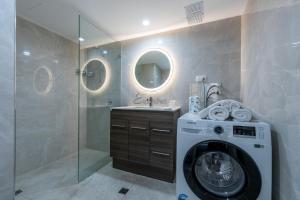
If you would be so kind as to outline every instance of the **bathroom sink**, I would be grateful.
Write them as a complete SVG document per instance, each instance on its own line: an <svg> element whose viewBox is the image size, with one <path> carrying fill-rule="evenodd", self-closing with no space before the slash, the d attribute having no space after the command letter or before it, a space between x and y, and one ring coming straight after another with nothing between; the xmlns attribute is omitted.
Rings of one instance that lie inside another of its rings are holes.
<svg viewBox="0 0 300 200"><path fill-rule="evenodd" d="M148 106L126 106L122 107L116 107L111 109L131 110L141 110L158 111L174 111L180 109L179 107L175 107L161 106L150 106L152 107Z"/></svg>

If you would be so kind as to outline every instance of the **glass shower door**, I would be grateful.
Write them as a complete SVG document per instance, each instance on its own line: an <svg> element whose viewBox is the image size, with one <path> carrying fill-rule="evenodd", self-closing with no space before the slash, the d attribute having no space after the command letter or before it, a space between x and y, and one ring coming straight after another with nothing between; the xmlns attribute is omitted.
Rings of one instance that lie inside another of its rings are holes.
<svg viewBox="0 0 300 200"><path fill-rule="evenodd" d="M16 73L15 78L16 92L15 96L16 100L16 136L15 140L16 144L15 154L16 166L15 172L16 176L15 186L16 190L16 200L39 200L48 199L53 196L58 198L61 189L78 183L78 147L77 112L78 104L77 97L78 95L76 69L78 65L78 51L76 29L74 31L74 40L68 39L29 21L21 17L17 17L16 22ZM74 23L76 24L77 15L74 15Z"/></svg>
<svg viewBox="0 0 300 200"><path fill-rule="evenodd" d="M120 44L115 42L102 31L100 30L91 23L82 17L79 17L79 40L80 52L79 61L80 65L79 88L79 157L79 181L81 181L109 163L111 161L110 156L110 112L111 106L118 106L120 103L119 91L120 73L115 73L115 69L120 70Z"/></svg>

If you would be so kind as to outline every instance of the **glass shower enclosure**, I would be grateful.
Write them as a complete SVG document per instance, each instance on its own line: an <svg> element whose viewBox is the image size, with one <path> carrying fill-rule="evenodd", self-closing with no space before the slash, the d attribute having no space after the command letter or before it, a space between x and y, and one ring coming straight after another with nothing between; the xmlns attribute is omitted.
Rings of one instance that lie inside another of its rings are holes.
<svg viewBox="0 0 300 200"><path fill-rule="evenodd" d="M78 114L78 100L77 102L78 91L77 87L78 77L74 74L78 65L78 48L77 43L59 35L22 17L17 17L16 36L16 148L16 199L41 199L56 190L77 183L78 164L78 132L77 128Z"/></svg>
<svg viewBox="0 0 300 200"><path fill-rule="evenodd" d="M110 107L120 105L120 80L121 48L119 43L113 41L110 37L87 20L78 15L74 16L77 26L73 39L67 38L46 27L52 26L42 26L18 15L16 30L16 139L16 195L15 199L30 200L41 200L51 198L61 198L64 190L69 189L95 172L110 162L109 144L110 122Z"/></svg>
<svg viewBox="0 0 300 200"><path fill-rule="evenodd" d="M106 165L111 161L110 154L110 113L111 107L120 105L120 92L121 48L120 43L114 41L105 33L81 16L79 20L80 27L79 30L79 61L80 65L79 88L79 157L78 173L79 181L81 181L92 174L98 169Z"/></svg>

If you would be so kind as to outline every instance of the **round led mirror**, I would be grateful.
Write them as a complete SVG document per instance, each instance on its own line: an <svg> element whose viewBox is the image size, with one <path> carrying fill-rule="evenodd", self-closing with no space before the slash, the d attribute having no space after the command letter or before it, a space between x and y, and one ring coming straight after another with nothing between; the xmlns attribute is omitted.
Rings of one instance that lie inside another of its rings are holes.
<svg viewBox="0 0 300 200"><path fill-rule="evenodd" d="M92 59L85 63L82 68L81 79L82 84L87 91L94 93L100 93L107 83L108 79L108 69L105 63L99 59Z"/></svg>
<svg viewBox="0 0 300 200"><path fill-rule="evenodd" d="M140 87L147 90L156 90L161 88L167 84L171 77L173 69L172 61L167 53L161 50L149 50L141 55L137 61L134 68L134 74L135 80Z"/></svg>

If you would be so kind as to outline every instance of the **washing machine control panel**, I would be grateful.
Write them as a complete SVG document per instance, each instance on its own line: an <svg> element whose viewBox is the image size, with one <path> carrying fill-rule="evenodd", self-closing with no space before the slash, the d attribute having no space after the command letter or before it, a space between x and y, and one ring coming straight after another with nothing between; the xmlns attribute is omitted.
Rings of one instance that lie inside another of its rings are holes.
<svg viewBox="0 0 300 200"><path fill-rule="evenodd" d="M221 134L224 133L224 128L221 126L215 126L214 128L214 132L217 134Z"/></svg>
<svg viewBox="0 0 300 200"><path fill-rule="evenodd" d="M208 123L207 128L207 134L212 136L217 135L223 138L226 137L226 138L230 137L239 138L244 138L255 139L264 140L264 136L265 128L261 126L257 125L246 124L230 123L221 122L217 125L214 121L213 123Z"/></svg>
<svg viewBox="0 0 300 200"><path fill-rule="evenodd" d="M252 126L233 126L233 135L236 136L254 137L256 137L256 127Z"/></svg>
<svg viewBox="0 0 300 200"><path fill-rule="evenodd" d="M195 135L199 135L207 137L216 137L216 139L230 139L230 138L238 140L240 139L245 140L245 139L251 141L251 142L270 143L270 127L268 124L260 122L247 122L225 121L199 120L198 120L189 118L185 120L180 120L179 126L180 130L177 132L180 134Z"/></svg>

